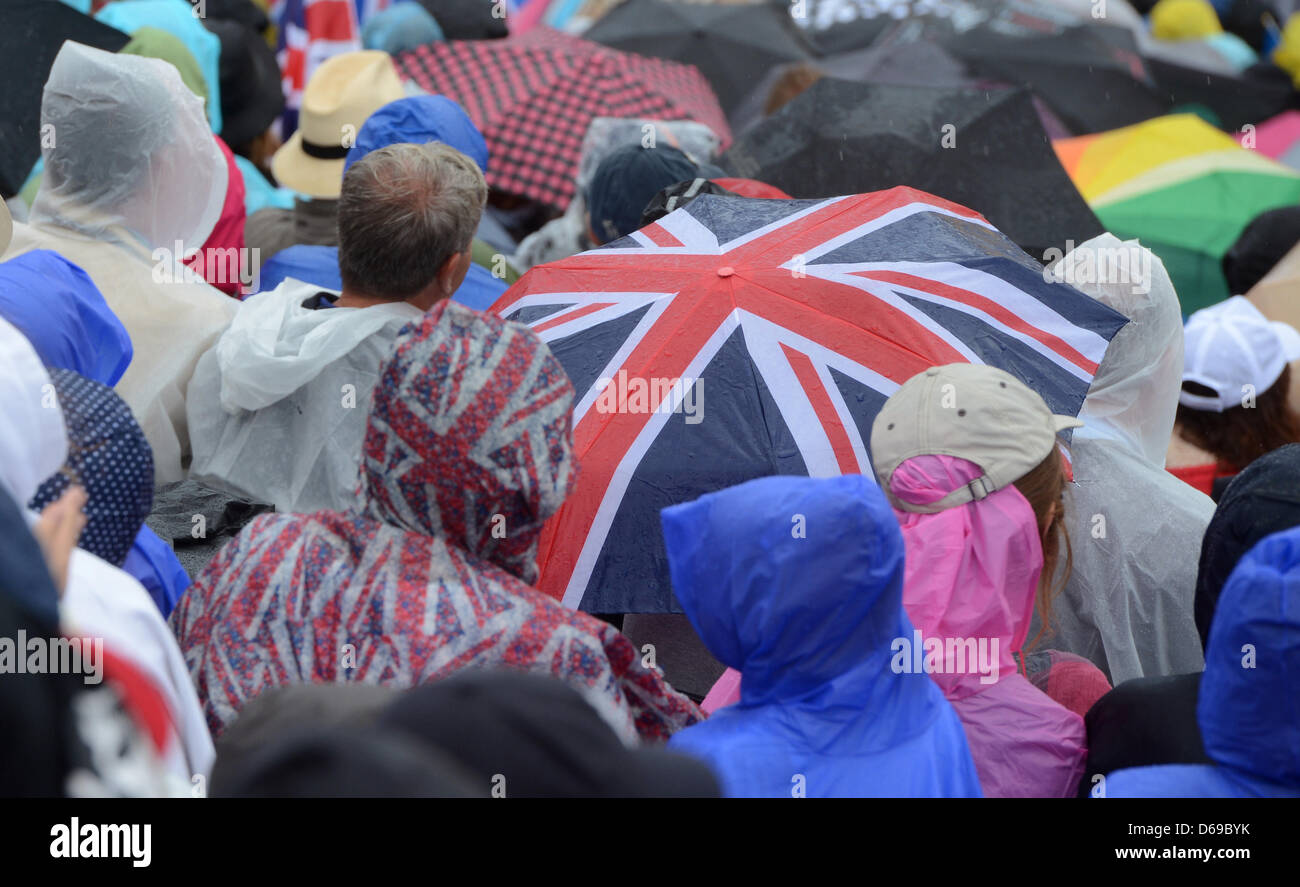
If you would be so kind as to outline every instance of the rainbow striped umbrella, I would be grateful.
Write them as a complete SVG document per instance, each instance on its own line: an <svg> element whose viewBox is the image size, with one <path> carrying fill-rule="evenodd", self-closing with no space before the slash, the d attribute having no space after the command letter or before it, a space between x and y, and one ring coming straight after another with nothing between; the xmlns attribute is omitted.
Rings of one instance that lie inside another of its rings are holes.
<svg viewBox="0 0 1300 887"><path fill-rule="evenodd" d="M1252 219L1261 212L1300 201L1300 173L1240 145L1232 137L1191 114L1166 116L1112 131L1056 141L1053 145L1066 171L1105 227L1121 238L1138 238L1162 259L1175 285L1185 314L1229 297L1220 259Z"/></svg>

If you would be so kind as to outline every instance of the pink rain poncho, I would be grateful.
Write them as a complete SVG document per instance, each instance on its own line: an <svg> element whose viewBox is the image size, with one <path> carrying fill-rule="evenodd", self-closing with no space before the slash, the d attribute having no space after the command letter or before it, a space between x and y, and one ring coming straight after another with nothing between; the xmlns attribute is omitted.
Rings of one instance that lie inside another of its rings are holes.
<svg viewBox="0 0 1300 887"><path fill-rule="evenodd" d="M1015 657L1026 641L1044 559L1035 516L1026 498L1012 485L979 500L929 515L896 510L907 550L903 606L923 638L987 640L988 668L968 667L961 673L931 673L962 721L985 797L1071 797L1084 770L1086 752L1084 719L1048 697L1018 672ZM928 505L984 474L976 464L955 457L928 455L908 459L894 472L891 491L899 500ZM742 675L729 668L711 690L701 707L707 714L738 701ZM949 670L957 663L943 661Z"/></svg>
<svg viewBox="0 0 1300 887"><path fill-rule="evenodd" d="M985 797L1072 797L1085 766L1085 730L1082 718L1050 699L1018 672L1014 654L1022 650L1027 637L1044 557L1033 508L1015 486L1007 486L980 500L930 514L897 511L906 547L904 609L925 638L987 640L991 668L932 674L962 720ZM894 473L890 490L900 501L928 505L984 474L976 464L951 456L927 455L906 460Z"/></svg>

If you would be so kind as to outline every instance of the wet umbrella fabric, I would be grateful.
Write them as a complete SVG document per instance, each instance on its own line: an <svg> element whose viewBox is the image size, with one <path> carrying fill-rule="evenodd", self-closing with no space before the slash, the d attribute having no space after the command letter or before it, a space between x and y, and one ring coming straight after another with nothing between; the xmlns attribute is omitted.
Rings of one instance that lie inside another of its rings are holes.
<svg viewBox="0 0 1300 887"><path fill-rule="evenodd" d="M503 15L497 15L495 11L505 11L505 2L499 4L491 0L418 0L419 4L432 14L447 40L482 40L504 38L508 34L507 18Z"/></svg>
<svg viewBox="0 0 1300 887"><path fill-rule="evenodd" d="M1053 144L1070 176L1108 230L1122 238L1138 238L1162 259L1175 285L1184 314L1223 300L1230 295L1222 268L1222 258L1249 222L1264 211L1300 201L1300 174L1253 151L1243 149L1234 139L1193 114L1169 115L1110 132L1060 141Z"/></svg>
<svg viewBox="0 0 1300 887"><path fill-rule="evenodd" d="M646 228L605 247L532 269L493 306L493 312L527 324L548 344L575 386L574 442L583 469L569 498L544 529L539 548L540 589L570 606L598 613L676 612L659 525L659 510L762 475L872 474L866 443L878 408L903 380L930 366L962 360L999 365L1035 388L1056 413L1077 413L1108 342L1126 319L1067 285L1045 282L1042 268L974 212L907 187L818 201L701 196Z"/></svg>
<svg viewBox="0 0 1300 887"><path fill-rule="evenodd" d="M743 134L719 161L729 173L768 182L801 199L879 190L899 185L913 186L977 210L1027 252L1041 260L1049 248L1068 250L1066 241L1082 242L1102 232L1102 226L1068 178L1039 123L1031 97L1022 91L949 89L866 85L823 78L781 110Z"/></svg>
<svg viewBox="0 0 1300 887"><path fill-rule="evenodd" d="M562 212L573 198L584 136L595 117L695 120L708 125L726 145L731 133L708 83L695 68L667 61L630 55L539 26L518 39L440 42L398 56L395 61L400 74L425 90L458 101L482 133L493 161L486 177L494 190L529 198Z"/></svg>
<svg viewBox="0 0 1300 887"><path fill-rule="evenodd" d="M1029 89L1041 97L1075 133L1093 133L1135 123L1163 114L1166 109L1154 87L1130 36L1128 48L1116 44L1115 28L1103 35L1081 25L1056 34L1037 37L1009 36L980 28L947 41L944 46L968 65L972 74L997 78Z"/></svg>
<svg viewBox="0 0 1300 887"><path fill-rule="evenodd" d="M1261 122L1284 112L1289 107L1294 91L1287 80L1256 79L1208 72L1158 59L1147 59L1146 64L1168 113L1207 109L1215 119L1211 122L1228 131L1238 131L1247 124L1258 126Z"/></svg>
<svg viewBox="0 0 1300 887"><path fill-rule="evenodd" d="M966 73L965 66L946 50L934 43L919 42L912 44L898 44L882 47L871 47L857 51L825 56L812 63L811 67L825 76L862 83L942 87L972 87L977 82ZM773 88L781 78L797 66L809 64L805 62L794 62L781 65L769 71L729 115L733 132L738 136L765 116L765 105Z"/></svg>
<svg viewBox="0 0 1300 887"><path fill-rule="evenodd" d="M621 50L695 65L712 85L724 110L730 111L746 96L751 86L776 64L812 59L814 51L783 5L704 5L652 0L626 0L583 33L585 38Z"/></svg>
<svg viewBox="0 0 1300 887"><path fill-rule="evenodd" d="M0 0L0 14L6 25L0 32L0 80L5 86L0 103L0 197L10 197L18 192L40 156L41 143L40 114L43 88L54 59L66 39L116 53L129 42L129 36L116 29L103 24L63 3L44 0Z"/></svg>

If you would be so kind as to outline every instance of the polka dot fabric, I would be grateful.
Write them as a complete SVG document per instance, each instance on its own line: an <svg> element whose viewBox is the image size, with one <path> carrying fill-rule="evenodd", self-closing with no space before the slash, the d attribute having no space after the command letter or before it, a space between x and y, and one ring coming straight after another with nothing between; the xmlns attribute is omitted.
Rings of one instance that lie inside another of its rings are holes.
<svg viewBox="0 0 1300 887"><path fill-rule="evenodd" d="M151 448L128 406L111 388L67 370L50 369L50 376L63 413L69 442L69 457L62 470L43 483L29 504L37 512L58 498L71 483L80 483L87 491L86 524L78 546L120 568L153 505L154 468Z"/></svg>

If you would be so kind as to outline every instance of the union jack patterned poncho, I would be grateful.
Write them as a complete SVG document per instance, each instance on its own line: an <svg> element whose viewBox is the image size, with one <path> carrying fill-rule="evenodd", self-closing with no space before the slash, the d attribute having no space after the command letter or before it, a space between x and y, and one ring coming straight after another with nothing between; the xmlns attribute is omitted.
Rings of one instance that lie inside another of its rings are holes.
<svg viewBox="0 0 1300 887"><path fill-rule="evenodd" d="M578 688L625 737L661 740L701 718L696 706L668 686L657 671L645 668L634 645L609 625L563 606L529 586L536 577L536 546L542 524L560 505L573 483L571 383L546 346L527 328L444 301L402 334L376 388L361 464L361 513L266 514L250 524L216 556L174 611L172 623L214 733L219 733L261 690L290 683L355 681L405 687L441 678L463 668L497 667L552 675Z"/></svg>

